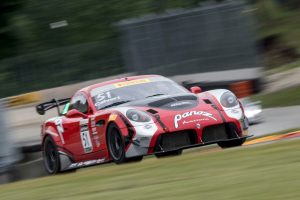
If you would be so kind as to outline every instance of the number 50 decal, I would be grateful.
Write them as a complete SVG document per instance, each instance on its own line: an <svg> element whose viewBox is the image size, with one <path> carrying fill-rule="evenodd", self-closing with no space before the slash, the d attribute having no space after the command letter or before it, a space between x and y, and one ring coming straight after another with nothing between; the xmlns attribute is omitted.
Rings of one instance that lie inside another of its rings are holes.
<svg viewBox="0 0 300 200"><path fill-rule="evenodd" d="M91 152L93 148L92 143L90 137L89 130L88 132L88 127L87 125L83 125L82 127L81 125L80 132L81 140L83 148L85 152L86 153L87 153Z"/></svg>

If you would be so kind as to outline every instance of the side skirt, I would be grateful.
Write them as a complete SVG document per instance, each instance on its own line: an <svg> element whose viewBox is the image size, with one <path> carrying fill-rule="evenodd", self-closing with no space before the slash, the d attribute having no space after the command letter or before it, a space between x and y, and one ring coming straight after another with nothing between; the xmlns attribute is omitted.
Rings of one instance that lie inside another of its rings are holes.
<svg viewBox="0 0 300 200"><path fill-rule="evenodd" d="M67 154L65 152L59 151L59 156L61 165L60 170L61 171L66 171L81 168L96 165L104 163L108 161L103 158L103 159L90 160L81 162L74 162L72 158Z"/></svg>

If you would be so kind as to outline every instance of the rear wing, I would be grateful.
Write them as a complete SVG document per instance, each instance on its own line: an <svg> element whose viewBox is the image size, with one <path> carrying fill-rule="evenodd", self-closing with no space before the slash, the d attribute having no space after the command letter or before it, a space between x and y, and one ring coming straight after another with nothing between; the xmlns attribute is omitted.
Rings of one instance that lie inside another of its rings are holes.
<svg viewBox="0 0 300 200"><path fill-rule="evenodd" d="M36 106L36 112L41 115L44 115L46 111L50 110L51 109L56 107L57 109L58 115L62 115L62 112L61 114L59 106L67 104L70 102L70 98L67 98L63 99L52 99L51 101L42 103Z"/></svg>

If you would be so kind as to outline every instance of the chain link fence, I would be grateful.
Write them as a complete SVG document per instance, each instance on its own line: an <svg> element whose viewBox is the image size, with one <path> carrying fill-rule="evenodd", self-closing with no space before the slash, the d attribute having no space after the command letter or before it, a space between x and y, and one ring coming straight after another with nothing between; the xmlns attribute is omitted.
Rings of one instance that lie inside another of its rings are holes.
<svg viewBox="0 0 300 200"><path fill-rule="evenodd" d="M136 72L142 74L154 73L169 76L174 75L242 68L259 67L260 65L256 47L256 41L251 13L247 5L240 1L230 1L201 6L193 9L185 9L169 11L159 15L149 15L141 18L122 21L116 25L121 30L120 41L117 36L98 41L62 47L36 53L32 53L0 61L0 97L4 97L27 92L69 84L92 79L113 75L125 72Z"/></svg>
<svg viewBox="0 0 300 200"><path fill-rule="evenodd" d="M150 73L160 74L168 76L186 74L244 68L260 67L254 30L254 25L251 14L251 9L242 1L230 1L223 3L217 3L187 10L173 10L166 14L149 16L141 18L121 21L118 25L122 33L122 52L126 68L130 71L136 71L141 74Z"/></svg>
<svg viewBox="0 0 300 200"><path fill-rule="evenodd" d="M2 86L0 90L1 97L9 96L22 93L69 84L78 82L112 75L121 73L125 70L121 67L122 65L121 58L117 44L114 44L115 41L106 40L102 41L75 45L62 48L58 48L42 52L30 54L3 60L0 63L0 83Z"/></svg>

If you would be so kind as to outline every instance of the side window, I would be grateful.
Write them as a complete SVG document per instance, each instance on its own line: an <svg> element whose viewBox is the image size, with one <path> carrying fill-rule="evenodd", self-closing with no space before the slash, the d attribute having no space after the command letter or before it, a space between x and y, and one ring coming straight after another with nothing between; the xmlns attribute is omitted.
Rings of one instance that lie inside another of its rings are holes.
<svg viewBox="0 0 300 200"><path fill-rule="evenodd" d="M73 109L77 109L79 111L85 114L89 113L88 112L88 108L89 108L87 100L84 94L77 94L79 95L75 95L72 99L70 103L69 110Z"/></svg>

